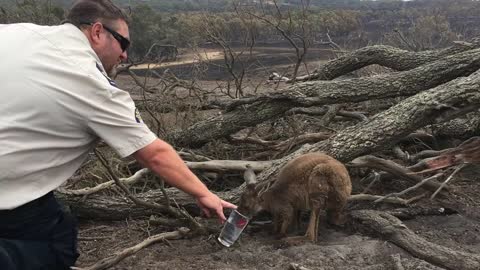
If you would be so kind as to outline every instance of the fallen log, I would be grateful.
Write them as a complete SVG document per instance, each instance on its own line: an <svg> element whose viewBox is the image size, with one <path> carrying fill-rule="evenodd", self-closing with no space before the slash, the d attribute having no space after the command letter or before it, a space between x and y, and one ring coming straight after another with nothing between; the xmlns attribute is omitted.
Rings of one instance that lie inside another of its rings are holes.
<svg viewBox="0 0 480 270"><path fill-rule="evenodd" d="M279 169L288 161L301 154L317 151L322 151L344 162L351 160L356 157L378 151L388 147L390 148L407 135L424 126L445 121L451 118L460 116L477 109L480 105L480 72L477 72L468 77L460 78L416 95L383 112L376 115L369 120L348 128L327 140L311 145L305 145L293 153L281 159L273 161L271 166L258 175L259 181L274 181ZM98 209L106 210L111 213L115 211L115 203L105 204L105 198L100 198L101 201L91 202L96 207L88 206L85 213L101 212L95 215L104 214ZM243 185L237 188L220 196L229 201L235 201L243 189ZM130 215L145 215L145 211L138 211L137 207L123 213L124 208L120 208L111 218L118 214L124 217L126 213ZM174 198L182 206L182 199L180 191L169 191L169 197ZM68 195L64 200L81 200ZM185 204L186 209L192 202L190 197ZM157 195L153 200L160 200L163 196ZM89 202L94 197L90 195ZM153 214L154 210L148 210Z"/></svg>
<svg viewBox="0 0 480 270"><path fill-rule="evenodd" d="M115 220L123 220L127 218L145 218L154 215L169 215L168 211L163 211L159 209L150 208L136 204L127 198L118 196L107 196L100 194L93 194L86 196L78 196L71 194L65 194L57 191L55 195L60 202L68 208L74 215L80 219ZM194 199L189 195L175 188L165 188L166 193L169 198L174 198L171 203L171 207L180 207L186 209L191 215L200 216L200 211ZM165 204L165 197L161 190L151 190L143 193L135 194L138 199L150 203ZM216 194L221 198L230 201L235 201L238 196L238 192L217 192Z"/></svg>
<svg viewBox="0 0 480 270"><path fill-rule="evenodd" d="M272 120L284 115L287 111L295 107L332 104L347 102L357 102L376 99L382 99L390 97L411 96L444 83L461 76L467 76L480 68L480 49L476 49L446 57L426 65L407 71L370 77L337 81L320 81L295 84L283 90L257 97L248 99L249 105L245 105L242 99L238 101L242 106L196 124L187 129L169 134L166 140L177 146L188 147L199 147L213 140L226 137L245 128L253 126L268 120Z"/></svg>
<svg viewBox="0 0 480 270"><path fill-rule="evenodd" d="M343 130L329 139L315 144L305 145L293 153L274 162L272 166L258 175L259 181L275 181L275 177L282 166L290 160L300 155L311 152L324 152L343 162L347 162L357 157L392 147L404 137L424 126L444 122L476 110L480 107L480 70L468 77L460 78L437 87L420 93L405 100L387 110L376 115L367 121L362 122ZM245 186L240 186L238 192L242 191Z"/></svg>
<svg viewBox="0 0 480 270"><path fill-rule="evenodd" d="M384 45L379 45L364 47L330 61L322 65L313 72L313 74L302 77L297 77L295 81L302 81L318 79L319 80L330 80L349 73L364 67L375 64L399 71L409 70L444 57L450 55L477 48L479 47L478 40L474 40L474 43L459 42L448 48L440 50L433 50L418 52L408 51L393 47Z"/></svg>
<svg viewBox="0 0 480 270"><path fill-rule="evenodd" d="M115 196L108 196L97 194L88 195L88 198L71 194L64 194L56 191L56 196L62 204L67 205L69 209L74 215L80 219L97 220L124 220L130 218L146 218L152 215L168 215L168 212L157 209L148 208L134 203L126 198ZM175 203L170 206L173 207L178 206L187 210L191 215L200 216L200 210L192 197L174 188L166 188L166 194L171 198L175 198ZM163 203L164 196L161 190L151 190L145 193L135 194L139 199L149 203ZM383 196L364 194L356 194L349 198L349 202L368 201L374 202ZM236 189L228 192L215 192L219 197L227 201L236 202L238 199L240 190ZM405 205L409 205L409 200L405 200L400 198L387 198L382 202L392 204ZM179 222L177 219L171 222Z"/></svg>

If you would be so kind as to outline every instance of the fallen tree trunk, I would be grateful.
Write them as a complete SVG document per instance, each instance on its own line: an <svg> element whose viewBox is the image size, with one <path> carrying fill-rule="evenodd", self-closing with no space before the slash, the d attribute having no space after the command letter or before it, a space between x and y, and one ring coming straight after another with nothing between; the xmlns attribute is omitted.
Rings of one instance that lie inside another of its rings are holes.
<svg viewBox="0 0 480 270"><path fill-rule="evenodd" d="M56 191L55 195L62 204L67 205L72 213L79 218L90 219L115 220L121 220L126 218L147 217L151 215L166 214L157 209L136 205L132 201L125 197L112 196L108 196L97 194L92 194L87 197L70 194L64 194ZM178 205L192 211L197 211L196 203L191 196L176 189L175 188L166 189L167 194L170 198L174 198ZM149 203L153 203L164 204L165 197L160 190L153 190L139 194L134 194L137 198Z"/></svg>
<svg viewBox="0 0 480 270"><path fill-rule="evenodd" d="M104 195L96 194L89 195L88 198L72 194L65 194L60 192L56 192L56 196L64 205L68 205L71 212L77 217L81 219L114 220L124 220L130 218L145 218L154 215L168 215L168 211L162 211L159 209L150 208L140 205L134 203L129 199L121 197L108 197ZM166 188L166 194L171 198L176 198L171 203L171 207L175 207L179 206L187 210L191 215L200 216L200 210L192 197L187 194L182 192L175 188ZM162 190L151 190L140 194L136 194L137 198L151 204L156 203L160 204L165 202ZM219 197L230 202L236 202L239 196L238 189L226 192L215 192ZM382 197L381 196L364 194L359 194L350 196L349 201L373 201ZM409 201L397 198L387 198L383 202L394 204L407 205Z"/></svg>
<svg viewBox="0 0 480 270"><path fill-rule="evenodd" d="M442 58L446 56L477 48L479 47L478 40L474 40L474 43L459 42L448 48L440 50L434 50L419 52L412 52L389 46L381 45L370 46L359 49L330 61L316 69L311 76L297 77L296 81L311 80L330 80L349 73L372 64L376 64L399 71L409 70L425 64Z"/></svg>
<svg viewBox="0 0 480 270"><path fill-rule="evenodd" d="M480 136L480 119L479 112L477 111L468 114L465 117L454 119L445 123L430 126L429 128L432 130L432 134L437 137L441 137L462 139L466 139L473 136Z"/></svg>
<svg viewBox="0 0 480 270"><path fill-rule="evenodd" d="M358 210L351 213L354 225L360 229L376 236L380 235L384 239L393 243L406 250L414 256L438 266L452 270L462 269L463 270L475 270L480 269L480 255L474 254L446 247L430 242L419 236L409 229L397 218L387 213L373 210Z"/></svg>
<svg viewBox="0 0 480 270"><path fill-rule="evenodd" d="M327 140L311 145L305 145L293 153L281 159L272 162L272 165L257 176L260 181L274 181L279 169L288 161L302 154L317 151L322 151L344 162L350 161L354 158L380 150L393 145L412 132L424 126L445 121L452 117L456 117L480 108L480 72L477 72L468 77L458 79L416 95L383 112L376 115L369 120L348 128ZM115 212L115 202L106 204L105 198L90 195L89 199L90 205L86 206L85 212L91 215L98 215L95 211L101 211ZM175 198L178 204L187 208L193 204L192 199L181 192L174 189L169 191L169 197ZM223 198L233 202L243 190L243 185L227 193L219 194ZM82 201L83 198L71 196L64 196L63 200L70 205L76 205L72 200ZM145 215L144 211L137 211L136 207L127 212L130 216ZM126 210L120 206L118 211L124 218ZM157 194L152 200L158 200L163 197ZM152 215L155 210L149 210ZM97 197L97 201L91 200ZM124 199L114 199L119 201Z"/></svg>
<svg viewBox="0 0 480 270"><path fill-rule="evenodd" d="M452 117L457 117L480 107L480 72L477 72L468 77L458 79L416 95L383 112L376 115L369 120L348 128L327 140L311 145L305 145L293 153L281 159L272 162L272 165L257 176L260 181L274 181L279 169L288 161L299 155L310 152L321 151L331 155L344 162L349 161L356 157L368 154L391 146L412 132L424 126L445 121ZM115 215L123 217L127 214L131 216L143 216L156 213L159 211L149 210L145 213L145 208L132 207L128 210L124 209L125 199L115 198L105 198L101 196L93 195L88 198L89 205L79 203L85 198L72 196L64 196L60 195L60 199L69 205L77 207L74 211L86 213L87 216L105 216L105 212L110 213L112 219L116 219ZM179 205L188 208L196 208L192 199L187 195L175 189L168 189L168 196L174 198ZM235 201L243 190L243 185L232 191L218 194L223 198L229 201ZM141 194L140 199L145 200L149 199L157 202L163 198L158 191L155 195L153 191Z"/></svg>
<svg viewBox="0 0 480 270"><path fill-rule="evenodd" d="M168 212L163 212L158 209L150 208L135 204L132 201L125 197L111 196L107 196L99 194L92 194L87 197L70 194L66 194L56 191L55 195L59 201L68 206L70 211L77 217L81 219L121 220L128 218L145 217L152 215L164 215ZM171 202L171 207L179 206L185 209L193 215L200 216L200 211L194 199L189 195L175 188L168 188L164 190L169 198L173 198L176 200ZM138 194L135 194L136 198L151 204L154 203L165 204L165 197L161 190L150 190L150 191ZM217 192L216 194L221 198L230 201L234 201L238 194L235 192Z"/></svg>
<svg viewBox="0 0 480 270"><path fill-rule="evenodd" d="M397 73L393 73L366 78L353 79L338 81L321 81L300 83L289 87L282 91L254 98L248 99L250 103L247 107L238 107L234 110L222 114L218 116L198 123L185 130L174 133L165 139L176 146L191 147L199 147L213 140L226 137L245 128L254 126L265 121L275 119L294 107L333 104L348 102L358 102L368 100L402 96L410 96L439 85L461 76L467 76L480 68L480 49L473 50L453 55L412 70ZM241 99L240 104L245 103Z"/></svg>
<svg viewBox="0 0 480 270"><path fill-rule="evenodd" d="M387 110L376 115L369 120L357 124L343 130L329 139L312 145L305 145L293 153L277 161L269 168L261 173L258 177L259 181L273 181L282 165L295 157L305 153L318 151L326 153L342 161L347 162L357 157L369 154L386 148L390 148L404 137L424 126L443 122L463 115L480 107L480 72L476 72L468 77L460 78L418 94L403 101Z"/></svg>

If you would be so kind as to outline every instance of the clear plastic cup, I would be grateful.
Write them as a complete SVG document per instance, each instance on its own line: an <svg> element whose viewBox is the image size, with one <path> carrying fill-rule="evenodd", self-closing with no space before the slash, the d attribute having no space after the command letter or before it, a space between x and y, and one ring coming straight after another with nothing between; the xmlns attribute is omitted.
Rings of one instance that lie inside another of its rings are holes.
<svg viewBox="0 0 480 270"><path fill-rule="evenodd" d="M237 240L244 229L247 225L249 221L248 217L243 215L236 210L232 210L230 214L217 240L224 246L229 247Z"/></svg>

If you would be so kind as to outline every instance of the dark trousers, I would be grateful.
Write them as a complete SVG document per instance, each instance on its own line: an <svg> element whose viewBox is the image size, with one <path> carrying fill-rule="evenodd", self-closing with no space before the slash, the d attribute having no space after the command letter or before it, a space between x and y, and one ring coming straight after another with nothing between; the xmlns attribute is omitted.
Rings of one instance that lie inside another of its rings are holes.
<svg viewBox="0 0 480 270"><path fill-rule="evenodd" d="M0 210L0 270L57 270L70 269L74 264L79 255L77 251L77 230L76 223L72 217L62 211L52 192L38 199L12 210Z"/></svg>

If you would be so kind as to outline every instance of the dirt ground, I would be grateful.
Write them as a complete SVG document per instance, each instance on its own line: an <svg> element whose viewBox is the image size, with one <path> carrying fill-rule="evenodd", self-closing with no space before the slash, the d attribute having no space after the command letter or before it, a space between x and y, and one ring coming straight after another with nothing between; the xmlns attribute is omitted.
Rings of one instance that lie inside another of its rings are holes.
<svg viewBox="0 0 480 270"><path fill-rule="evenodd" d="M292 264L298 264L296 269L327 270L354 270L359 269L374 270L393 269L397 270L430 269L443 269L413 256L398 246L373 235L365 235L355 230L350 222L341 228L327 225L324 219L321 220L318 242L295 246L288 246L270 234L271 224L262 224L268 217L263 216L251 221L237 242L232 247L227 248L218 243L216 239L222 226L214 220L203 220L219 230L207 236L198 236L193 238L161 242L143 249L115 265L112 269L229 269L233 270L248 269L293 269ZM435 200L424 199L409 207L445 208L454 209L454 214L435 216L417 216L413 219L403 221L406 226L429 241L457 250L480 254L480 166L469 166L451 184L452 189L451 193ZM153 235L176 229L150 225L148 221L139 219L110 222L80 220L79 243L80 256L77 266L86 267L136 244ZM399 206L383 204L364 203L360 204L351 202L346 212L364 209L388 210ZM360 183L359 177L351 177L358 191L369 183ZM394 191L401 191L396 183L383 183ZM131 84L125 76L119 76L120 85ZM308 222L307 214L302 226Z"/></svg>
<svg viewBox="0 0 480 270"><path fill-rule="evenodd" d="M113 269L230 269L234 270L247 269L290 269L292 263L313 270L399 269L397 265L400 260L404 270L423 269L443 269L415 257L396 245L373 236L367 236L355 231L348 223L344 228L332 227L321 220L319 240L316 244L308 243L298 246L287 246L280 240L276 240L270 233L271 226L254 219L247 227L237 242L229 248L224 247L216 241L218 233L207 236L158 243L144 249L120 262ZM406 226L429 241L460 251L464 251L476 254L480 253L480 178L478 174L480 167L471 167L458 177L453 184L454 189L451 194L433 202L427 199L422 200L412 207L420 206L427 207L444 207L458 211L458 213L440 216L418 216L413 219L404 221ZM80 222L80 238L79 247L81 255L78 262L79 266L87 266L140 242L150 235L166 232L166 228L149 226L147 221L135 220L109 223L86 221ZM369 206L350 203L348 212ZM220 233L221 226L214 220L209 220L209 224L216 224ZM383 210L393 206L382 205ZM306 220L302 226L306 226Z"/></svg>

